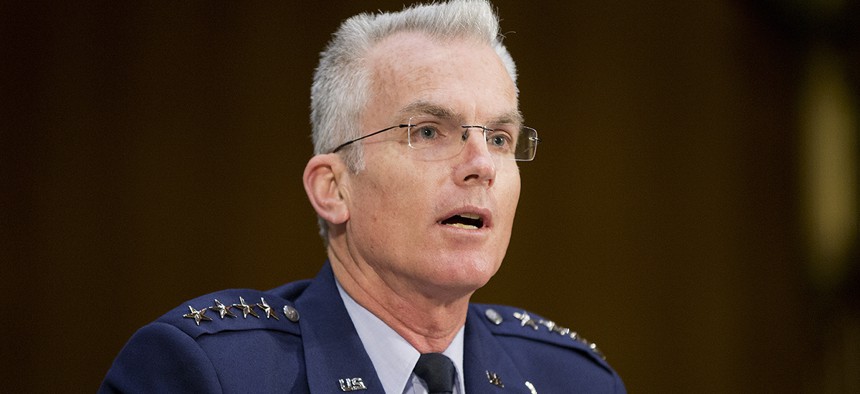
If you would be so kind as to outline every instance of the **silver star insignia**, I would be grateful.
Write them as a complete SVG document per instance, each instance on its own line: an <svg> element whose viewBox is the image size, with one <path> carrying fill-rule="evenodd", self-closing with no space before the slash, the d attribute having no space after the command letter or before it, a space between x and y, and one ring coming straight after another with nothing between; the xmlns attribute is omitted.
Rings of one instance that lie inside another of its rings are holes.
<svg viewBox="0 0 860 394"><path fill-rule="evenodd" d="M513 312L514 317L521 321L521 326L524 327L527 325L531 326L534 330L538 330L538 325L530 316L527 312L523 311L523 312Z"/></svg>
<svg viewBox="0 0 860 394"><path fill-rule="evenodd" d="M539 323L545 326L552 332L557 333L563 336L567 336L570 331L568 328L560 326L552 321L540 320Z"/></svg>
<svg viewBox="0 0 860 394"><path fill-rule="evenodd" d="M225 319L225 316L229 316L234 318L237 316L229 310L232 306L225 305L218 300L214 299L215 305L208 308L219 313L221 319Z"/></svg>
<svg viewBox="0 0 860 394"><path fill-rule="evenodd" d="M253 306L252 305L248 305L243 298L244 297L239 297L240 301L240 303L238 304L234 304L231 306L241 309L243 314L243 318L247 318L249 314L259 319L259 315L253 310Z"/></svg>
<svg viewBox="0 0 860 394"><path fill-rule="evenodd" d="M267 304L263 297L261 297L261 303L257 303L256 305L262 310L266 313L267 320L269 318L275 317L275 320L279 320L278 315L277 317L276 311Z"/></svg>
<svg viewBox="0 0 860 394"><path fill-rule="evenodd" d="M183 318L193 318L199 327L201 321L212 321L212 319L204 315L208 309L204 308L200 310L195 310L190 304L188 307L190 311L189 313L183 315Z"/></svg>
<svg viewBox="0 0 860 394"><path fill-rule="evenodd" d="M547 327L550 331L554 331L554 330L556 327L557 326L555 322L541 319L541 320L538 321L538 323Z"/></svg>
<svg viewBox="0 0 860 394"><path fill-rule="evenodd" d="M605 356L602 352L597 346L597 344L589 341L583 338L581 338L581 342L587 346L596 354L603 359L606 360Z"/></svg>

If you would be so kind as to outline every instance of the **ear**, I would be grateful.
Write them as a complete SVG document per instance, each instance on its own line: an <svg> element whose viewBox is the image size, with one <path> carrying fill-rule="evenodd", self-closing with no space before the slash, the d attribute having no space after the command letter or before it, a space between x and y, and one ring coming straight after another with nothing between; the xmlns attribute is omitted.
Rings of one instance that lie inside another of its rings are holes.
<svg viewBox="0 0 860 394"><path fill-rule="evenodd" d="M319 216L332 224L341 224L349 220L349 211L341 190L341 181L346 172L346 166L337 154L314 155L307 163L303 176L303 182L305 190L312 205Z"/></svg>

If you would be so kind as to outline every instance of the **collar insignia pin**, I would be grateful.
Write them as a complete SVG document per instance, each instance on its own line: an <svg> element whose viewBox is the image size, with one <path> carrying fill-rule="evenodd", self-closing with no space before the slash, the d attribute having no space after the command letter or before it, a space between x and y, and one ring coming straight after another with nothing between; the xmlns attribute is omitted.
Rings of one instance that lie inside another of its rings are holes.
<svg viewBox="0 0 860 394"><path fill-rule="evenodd" d="M349 378L339 379L340 389L344 392L349 392L361 390L368 390L364 383L362 378L358 377L359 378Z"/></svg>
<svg viewBox="0 0 860 394"><path fill-rule="evenodd" d="M487 371L486 370L486 375L488 379L489 383L501 388L504 388L504 385L500 378L495 372Z"/></svg>

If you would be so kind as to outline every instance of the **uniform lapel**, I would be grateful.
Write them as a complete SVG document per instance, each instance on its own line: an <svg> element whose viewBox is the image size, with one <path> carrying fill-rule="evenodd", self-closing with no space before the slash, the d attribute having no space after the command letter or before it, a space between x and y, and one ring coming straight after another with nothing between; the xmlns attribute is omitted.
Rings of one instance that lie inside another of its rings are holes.
<svg viewBox="0 0 860 394"><path fill-rule="evenodd" d="M466 323L464 343L464 365L465 391L470 394L480 394L487 393L492 394L531 393L525 385L526 380L521 374L509 356L486 326L480 315L475 309L470 307Z"/></svg>
<svg viewBox="0 0 860 394"><path fill-rule="evenodd" d="M362 344L339 295L331 267L328 261L316 278L296 301L296 306L301 314L300 321L309 388L311 392L325 393L343 391L353 391L370 394L376 393L384 394L384 389Z"/></svg>

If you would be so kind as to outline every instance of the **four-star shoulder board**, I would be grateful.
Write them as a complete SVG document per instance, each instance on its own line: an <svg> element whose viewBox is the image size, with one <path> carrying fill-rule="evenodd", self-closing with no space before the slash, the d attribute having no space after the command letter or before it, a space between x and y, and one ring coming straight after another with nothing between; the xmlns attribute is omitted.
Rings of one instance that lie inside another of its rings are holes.
<svg viewBox="0 0 860 394"><path fill-rule="evenodd" d="M239 302L231 305L223 303L217 299L214 299L214 304L198 310L191 305L187 306L190 312L182 315L183 318L193 319L198 327L202 322L214 320L205 314L209 310L217 313L222 320L228 317L235 318L238 316L230 310L234 308L241 312L243 318L247 318L249 315L259 319L261 313L268 319L280 320L277 310L269 305L264 297L260 297L260 302L248 304L244 298L240 296ZM283 315L291 322L298 322L300 317L299 313L292 305L285 305L283 308ZM261 312L258 314L255 308Z"/></svg>
<svg viewBox="0 0 860 394"><path fill-rule="evenodd" d="M244 319L250 315L258 319L262 318L254 308L258 309L267 319L280 320L277 310L269 305L264 297L260 297L260 302L248 304L244 298L240 296L239 302L231 305L223 303L217 299L213 299L213 305L197 309L188 304L189 312L181 316L185 318L193 319L198 327L202 322L213 321L211 317L206 315L206 311L214 311L222 320L228 317L233 318L238 316L230 310L234 308L240 311ZM605 357L595 343L589 341L577 333L552 321L539 318L535 319L526 311L512 312L512 317L518 321L520 326L524 328L528 327L535 331L545 329L552 333L567 337L584 345L605 361ZM487 308L484 312L485 318L498 327L504 320L503 315L492 308ZM284 305L282 314L291 322L298 322L300 317L299 313L292 305Z"/></svg>
<svg viewBox="0 0 860 394"><path fill-rule="evenodd" d="M545 329L552 333L567 337L584 345L597 355L604 360L606 359L604 355L599 349L595 343L589 341L574 331L572 331L568 328L561 326L550 320L538 319L533 318L528 312L524 311L512 312L512 317L519 321L519 325L524 328L528 327L535 331ZM504 321L504 316L493 308L487 308L484 312L485 317L492 323L498 326Z"/></svg>
<svg viewBox="0 0 860 394"><path fill-rule="evenodd" d="M193 319L197 327L206 322L212 322L214 316L218 316L221 320L238 318L238 314L233 311L240 312L244 320L250 315L257 319L262 319L261 314L267 319L280 320L277 308L272 307L262 295L259 302L249 304L242 296L238 296L238 303L226 304L215 298L211 305L196 310L192 305L188 305L188 313L183 314L182 318ZM514 325L504 325L506 332L517 331L516 326L531 331L543 331L573 340L589 349L597 356L604 360L606 359L595 343L589 341L577 333L550 320L546 320L539 317L533 317L526 311L513 311L508 307L500 307L506 314L510 313ZM507 317L492 307L484 306L484 317L495 326L501 326ZM350 380L340 379L341 391L366 390L362 378L354 378ZM297 323L300 317L298 311L291 305L287 304L282 308L283 316L290 322ZM488 382L493 385L501 388L505 387L500 377L494 372L486 371ZM531 393L536 394L537 390L531 382L525 381L525 385ZM215 315L211 317L205 314L211 310Z"/></svg>

